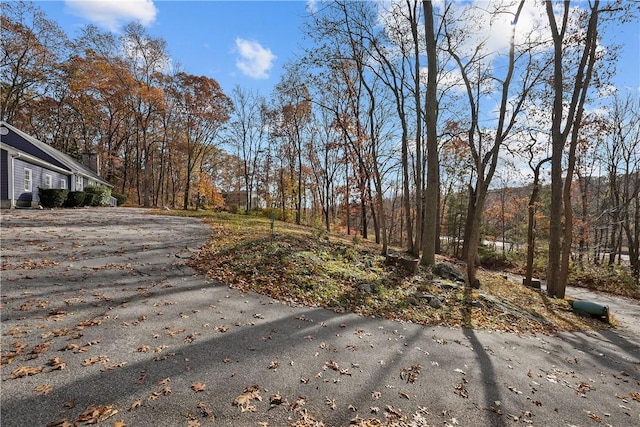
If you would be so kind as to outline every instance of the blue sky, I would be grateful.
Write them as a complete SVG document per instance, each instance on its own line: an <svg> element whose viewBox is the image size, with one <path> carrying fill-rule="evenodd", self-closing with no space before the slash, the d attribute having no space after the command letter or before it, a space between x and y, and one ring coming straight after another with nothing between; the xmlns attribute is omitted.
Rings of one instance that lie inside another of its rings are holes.
<svg viewBox="0 0 640 427"><path fill-rule="evenodd" d="M192 1L144 0L69 0L63 1L41 0L36 2L49 18L59 23L71 39L78 35L77 29L87 24L94 24L117 33L122 25L135 20L140 21L152 36L166 39L169 54L173 61L181 65L185 72L214 78L220 83L224 91L229 94L235 85L261 91L266 97L278 81L284 64L294 58L299 46L304 42L301 28L304 22L308 8L317 6L317 0L261 1L231 1L209 0ZM606 35L623 44L615 84L640 90L640 25L636 22L610 28Z"/></svg>
<svg viewBox="0 0 640 427"><path fill-rule="evenodd" d="M56 21L71 38L77 37L79 27L90 24L118 33L122 25L138 19L152 36L163 38L167 43L168 52L173 61L181 65L185 72L196 75L204 75L216 79L226 93L230 93L234 86L239 85L246 88L259 90L266 96L278 81L282 67L287 61L293 59L302 40L301 26L307 13L307 1L179 1L152 0L61 1L40 1L35 2L52 20Z"/></svg>

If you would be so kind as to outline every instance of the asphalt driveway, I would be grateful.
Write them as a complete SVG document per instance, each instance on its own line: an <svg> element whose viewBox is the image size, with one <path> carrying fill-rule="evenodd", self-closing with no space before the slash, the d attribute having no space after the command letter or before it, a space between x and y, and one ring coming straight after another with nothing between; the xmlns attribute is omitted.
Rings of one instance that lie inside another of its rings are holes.
<svg viewBox="0 0 640 427"><path fill-rule="evenodd" d="M620 327L596 332L522 336L508 333L430 327L337 313L318 308L293 307L254 293L244 294L208 279L186 266L186 260L208 240L208 226L198 219L146 214L143 209L109 208L47 211L30 210L2 211L1 226L2 263L1 280L1 426L6 427L88 424L115 426L267 426L308 425L347 426L351 421L365 425L425 425L498 426L527 424L541 426L640 425L640 318L635 301L615 299L608 302L614 315L620 303Z"/></svg>

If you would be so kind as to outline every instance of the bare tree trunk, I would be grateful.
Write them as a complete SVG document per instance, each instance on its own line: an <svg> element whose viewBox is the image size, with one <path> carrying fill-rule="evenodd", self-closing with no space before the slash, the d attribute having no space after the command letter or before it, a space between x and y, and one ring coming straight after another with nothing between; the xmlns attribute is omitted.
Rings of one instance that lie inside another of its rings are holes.
<svg viewBox="0 0 640 427"><path fill-rule="evenodd" d="M428 70L427 90L425 104L426 123L427 167L427 178L425 196L424 218L422 246L422 252L421 265L434 265L435 261L436 246L439 240L438 231L438 213L440 192L438 146L436 126L438 109L437 94L437 62L436 39L433 18L433 6L431 1L423 0L423 6L424 12Z"/></svg>
<svg viewBox="0 0 640 427"><path fill-rule="evenodd" d="M528 218L527 241L527 260L525 276L525 286L531 286L531 282L533 274L533 266L535 254L535 219L536 207L539 191L539 180L540 170L543 164L551 160L551 158L547 158L540 161L534 168L534 178L532 191L528 205Z"/></svg>
<svg viewBox="0 0 640 427"><path fill-rule="evenodd" d="M549 258L547 277L547 291L550 296L564 298L568 275L568 263L571 251L572 233L571 187L573 168L575 164L575 144L577 144L585 100L596 58L595 54L598 36L597 26L598 22L599 1L595 0L590 6L589 24L585 35L584 47L580 61L576 66L576 76L571 88L571 96L566 115L564 113L564 100L563 46L567 28L570 9L570 1L565 1L561 28L557 25L553 2L545 2L554 45L554 69L553 86L554 98L551 129L552 145L552 171L550 223ZM570 156L568 160L569 168L564 183L562 177L562 164L564 150L570 134L571 136ZM563 231L562 222L563 213L565 222Z"/></svg>
<svg viewBox="0 0 640 427"><path fill-rule="evenodd" d="M407 244L406 248L408 253L414 254L415 250L411 210L411 197L409 176L408 145L406 132L403 128L402 143L402 163L403 177L404 205L405 215Z"/></svg>

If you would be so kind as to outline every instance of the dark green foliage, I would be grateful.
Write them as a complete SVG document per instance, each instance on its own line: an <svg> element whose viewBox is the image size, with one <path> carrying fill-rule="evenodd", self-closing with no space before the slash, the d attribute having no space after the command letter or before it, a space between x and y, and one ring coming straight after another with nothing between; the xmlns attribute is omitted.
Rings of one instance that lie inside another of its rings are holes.
<svg viewBox="0 0 640 427"><path fill-rule="evenodd" d="M502 253L495 250L491 247L486 245L480 245L478 248L478 256L480 265L486 268L494 269L506 267L510 265L509 261L502 255Z"/></svg>
<svg viewBox="0 0 640 427"><path fill-rule="evenodd" d="M84 192L85 196L84 200L82 204L84 206L95 206L95 201L97 200L97 196L95 193L89 192Z"/></svg>
<svg viewBox="0 0 640 427"><path fill-rule="evenodd" d="M66 199L68 194L68 190L64 189L51 189L39 188L38 191L40 202L41 205L46 208L53 208L62 207Z"/></svg>
<svg viewBox="0 0 640 427"><path fill-rule="evenodd" d="M90 206L108 206L111 195L111 191L109 187L103 186L86 186L84 190L87 195L91 194L92 196L90 200L88 195L85 200L85 205Z"/></svg>
<svg viewBox="0 0 640 427"><path fill-rule="evenodd" d="M120 193L112 192L111 195L112 196L117 199L117 205L120 206L124 204L128 199L129 198L125 195Z"/></svg>
<svg viewBox="0 0 640 427"><path fill-rule="evenodd" d="M70 191L67 196L64 206L72 208L75 207L80 207L84 206L84 202L87 194L83 191Z"/></svg>

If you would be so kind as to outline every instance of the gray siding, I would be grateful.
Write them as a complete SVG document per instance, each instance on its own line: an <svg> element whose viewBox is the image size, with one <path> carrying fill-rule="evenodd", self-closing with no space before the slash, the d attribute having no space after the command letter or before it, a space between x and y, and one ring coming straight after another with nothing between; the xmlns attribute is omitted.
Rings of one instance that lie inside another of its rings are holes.
<svg viewBox="0 0 640 427"><path fill-rule="evenodd" d="M64 178L67 183L67 190L69 187L68 177L55 171L50 170L24 161L20 159L15 159L14 162L15 171L14 176L14 184L16 199L20 202L19 205L26 205L39 203L38 188L45 187L45 175L49 175L53 178L51 188L60 188L60 180ZM32 172L32 192L24 192L24 169L30 169Z"/></svg>
<svg viewBox="0 0 640 427"><path fill-rule="evenodd" d="M8 180L9 182L8 175L8 154L6 150L0 150L0 200L9 200Z"/></svg>

